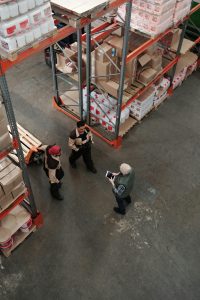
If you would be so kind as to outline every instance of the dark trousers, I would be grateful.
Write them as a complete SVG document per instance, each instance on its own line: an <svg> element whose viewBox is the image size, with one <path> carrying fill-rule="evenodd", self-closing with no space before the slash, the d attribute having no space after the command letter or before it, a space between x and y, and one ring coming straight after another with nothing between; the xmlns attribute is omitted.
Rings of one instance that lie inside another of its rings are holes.
<svg viewBox="0 0 200 300"><path fill-rule="evenodd" d="M125 198L120 198L119 196L115 195L116 200L119 208L120 212L124 212L126 207L125 203L129 204L131 203L131 199L130 195Z"/></svg>
<svg viewBox="0 0 200 300"><path fill-rule="evenodd" d="M60 196L59 190L61 187L61 183L50 183L50 189L52 196L56 198Z"/></svg>
<svg viewBox="0 0 200 300"><path fill-rule="evenodd" d="M91 147L84 147L80 149L78 150L80 151L76 151L72 150L72 152L69 158L69 162L72 164L74 164L78 158L82 156L83 158L83 160L86 165L88 169L90 169L94 168L94 164L91 157Z"/></svg>

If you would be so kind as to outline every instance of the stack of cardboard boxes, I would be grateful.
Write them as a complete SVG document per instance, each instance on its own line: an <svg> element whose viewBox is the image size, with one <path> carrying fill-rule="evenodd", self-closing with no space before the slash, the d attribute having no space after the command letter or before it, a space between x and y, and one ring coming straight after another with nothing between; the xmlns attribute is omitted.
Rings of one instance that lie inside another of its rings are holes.
<svg viewBox="0 0 200 300"><path fill-rule="evenodd" d="M122 54L123 46L123 37L114 35L106 40L103 44L96 48L94 52L95 60L95 82L97 86L101 88L112 96L116 98L118 97L119 87L119 72L121 65ZM155 44L146 51L146 52L138 57L138 59L133 59L126 64L124 86L124 90L130 87L134 82L136 80L146 85L155 78L158 73L162 70L162 57L163 51ZM129 45L129 51L131 51L131 42Z"/></svg>
<svg viewBox="0 0 200 300"><path fill-rule="evenodd" d="M131 104L130 108L131 116L133 116L135 119L140 120L152 109L155 95L155 88L153 87L151 87L139 97Z"/></svg>
<svg viewBox="0 0 200 300"><path fill-rule="evenodd" d="M162 55L163 53L161 49L160 49L155 45L154 45L148 49L145 53L138 57L137 77L137 80L145 85L152 81L162 69Z"/></svg>
<svg viewBox="0 0 200 300"><path fill-rule="evenodd" d="M7 158L4 158L0 160L0 211L1 211L8 207L13 201L19 197L19 195L23 194L25 190L25 188L22 177L22 172L20 168L16 166ZM7 122L5 116L5 112L2 104L0 102L0 151L3 151L8 149L11 148L11 141L7 126Z"/></svg>
<svg viewBox="0 0 200 300"><path fill-rule="evenodd" d="M0 152L6 150L10 148L12 143L11 142L11 141L7 126L7 121L5 115L4 107L3 106L0 101Z"/></svg>
<svg viewBox="0 0 200 300"><path fill-rule="evenodd" d="M112 38L102 44L94 50L95 62L95 77L95 81L96 85L104 90L112 96L118 98L119 86L120 59L122 54L122 45L123 41L122 37L114 36ZM131 83L132 78L125 77L124 90L128 88Z"/></svg>
<svg viewBox="0 0 200 300"><path fill-rule="evenodd" d="M21 169L13 164L8 158L3 158L5 159L0 160L0 211L2 211L5 209L22 194L25 193L26 188L23 182L22 173Z"/></svg>
<svg viewBox="0 0 200 300"><path fill-rule="evenodd" d="M63 49L63 51L64 52L57 54L57 61L56 68L63 73L66 74L70 77L76 81L78 81L78 57L77 50L75 47L71 47L71 49L67 48ZM83 82L86 78L86 65L84 60L82 60L82 76Z"/></svg>

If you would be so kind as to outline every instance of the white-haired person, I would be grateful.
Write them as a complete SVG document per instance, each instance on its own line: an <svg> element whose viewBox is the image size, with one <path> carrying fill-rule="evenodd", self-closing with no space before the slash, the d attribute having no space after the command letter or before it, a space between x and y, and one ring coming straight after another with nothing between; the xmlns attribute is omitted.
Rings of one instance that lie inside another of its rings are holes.
<svg viewBox="0 0 200 300"><path fill-rule="evenodd" d="M129 204L131 203L131 199L130 194L133 188L134 184L135 174L133 168L129 165L123 162L120 166L120 172L118 173L112 173L113 176L110 178L108 178L111 183L113 187L113 192L115 196L118 206L113 208L115 212L120 214L125 215L126 211L126 203Z"/></svg>

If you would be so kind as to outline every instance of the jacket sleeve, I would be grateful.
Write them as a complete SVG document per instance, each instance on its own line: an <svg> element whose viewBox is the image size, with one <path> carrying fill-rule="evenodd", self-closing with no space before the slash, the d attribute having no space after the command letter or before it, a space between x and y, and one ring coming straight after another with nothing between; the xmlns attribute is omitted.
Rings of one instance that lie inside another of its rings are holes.
<svg viewBox="0 0 200 300"><path fill-rule="evenodd" d="M113 189L113 191L117 196L122 197L124 192L125 192L126 188L124 185L120 185L116 188L115 186Z"/></svg>
<svg viewBox="0 0 200 300"><path fill-rule="evenodd" d="M68 145L72 150L78 151L79 150L76 146L75 141L75 139L73 139L70 137L69 136Z"/></svg>
<svg viewBox="0 0 200 300"><path fill-rule="evenodd" d="M56 169L50 169L48 170L49 174L49 179L51 184L55 183L59 183L59 181L56 177Z"/></svg>

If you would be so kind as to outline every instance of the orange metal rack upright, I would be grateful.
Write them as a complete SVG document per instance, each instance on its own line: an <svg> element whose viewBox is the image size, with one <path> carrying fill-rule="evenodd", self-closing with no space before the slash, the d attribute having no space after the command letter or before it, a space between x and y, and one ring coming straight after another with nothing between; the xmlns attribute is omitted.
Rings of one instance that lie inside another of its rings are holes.
<svg viewBox="0 0 200 300"><path fill-rule="evenodd" d="M127 54L127 33L130 27L130 19L131 1L112 1L112 8L116 8L126 2L127 6L125 24L124 45L121 65L122 65L120 73L120 84L117 109L117 120L115 128L115 135L108 135L106 131L100 130L100 131L95 127L91 126L90 122L88 121L91 131L110 145L116 148L122 145L122 138L119 134L120 126L119 122L121 113L125 108L133 102L165 74L172 69L171 82L171 86L168 91L169 96L172 94L172 83L177 63L180 57L180 52L188 20L193 13L200 9L200 4L194 7L186 17L177 24L155 37L150 38L131 53ZM169 34L173 29L177 27L183 23L183 28L181 37L175 58L168 63L156 77L152 81L142 88L124 104L122 104L124 76L125 64L144 52L147 48L158 42ZM86 83L87 87L88 107L90 102L91 80L90 81L91 67L91 54L89 53L91 48L95 43L95 41L100 42L102 40L106 38L109 34L117 29L119 25L115 22L111 24L107 22L104 23L99 26L92 29L87 22L83 21L83 24L86 25L86 34L83 34L80 40L81 41L87 42L87 76ZM54 105L57 109L73 119L78 120L83 118L83 100L81 96L79 98L80 114L78 115L70 112L66 107L59 95L57 87L57 95L54 99ZM54 84L57 86L56 72L54 67ZM108 10L98 13L98 17L104 15ZM91 119L88 116L90 113L87 106L87 120ZM200 43L200 38L199 38L193 43ZM78 53L82 47L78 44ZM95 34L95 40L91 36ZM80 83L79 88L84 87ZM79 65L79 73L81 69Z"/></svg>

